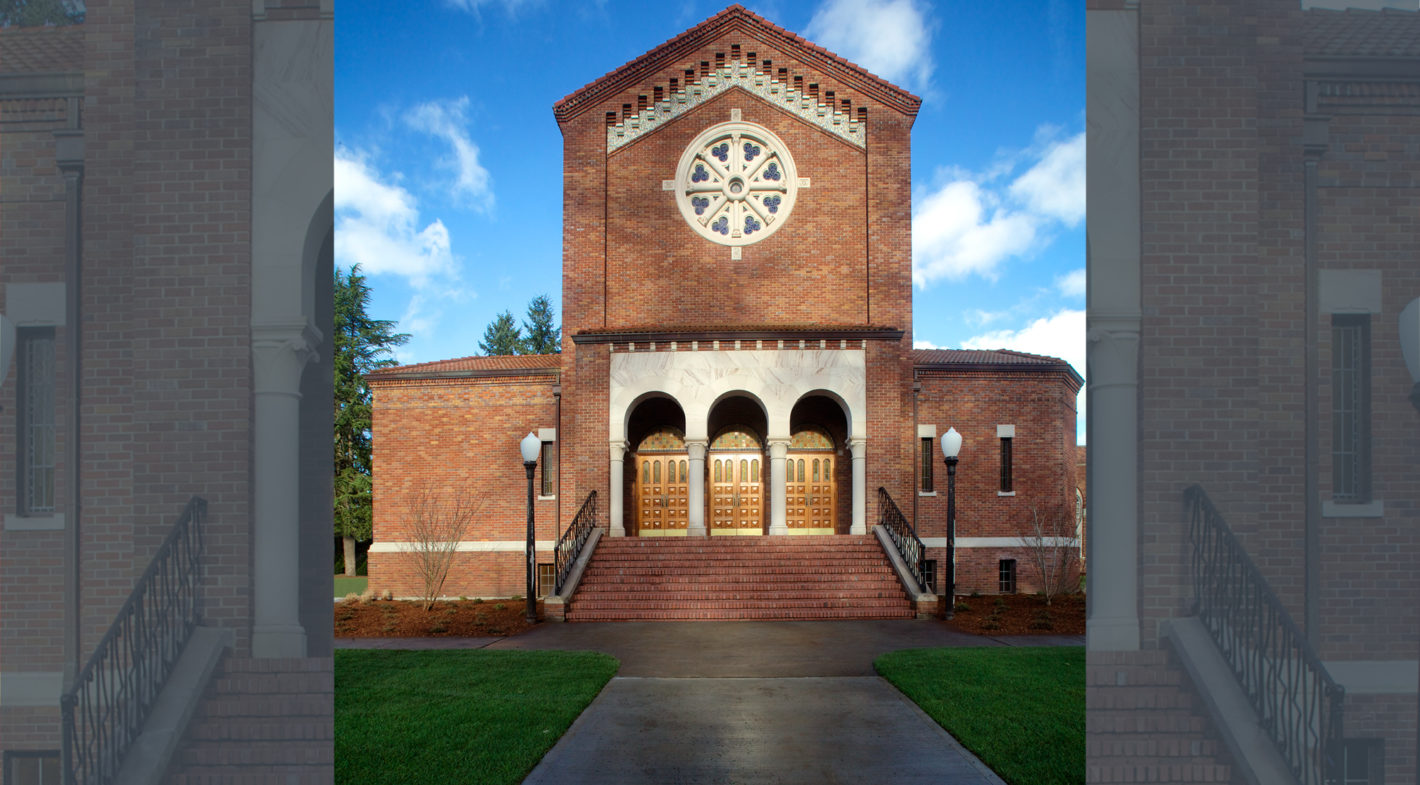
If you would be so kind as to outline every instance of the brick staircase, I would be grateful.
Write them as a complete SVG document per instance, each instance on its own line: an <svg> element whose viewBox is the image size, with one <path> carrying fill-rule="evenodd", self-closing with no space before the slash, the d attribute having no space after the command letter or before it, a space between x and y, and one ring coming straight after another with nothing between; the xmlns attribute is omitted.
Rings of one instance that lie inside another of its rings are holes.
<svg viewBox="0 0 1420 785"><path fill-rule="evenodd" d="M243 785L278 781L290 785L329 785L333 776L333 666L330 658L274 659L237 658L225 655L188 726L187 732L164 781L169 785Z"/></svg>
<svg viewBox="0 0 1420 785"><path fill-rule="evenodd" d="M1182 667L1166 651L1150 650L1122 653L1090 652L1087 668L1087 783L1158 783L1168 785L1233 782L1229 754L1212 731L1207 712Z"/></svg>
<svg viewBox="0 0 1420 785"><path fill-rule="evenodd" d="M657 538L618 537L601 539L566 613L567 621L907 619L914 618L914 611L879 543L871 536L767 536L755 537Z"/></svg>

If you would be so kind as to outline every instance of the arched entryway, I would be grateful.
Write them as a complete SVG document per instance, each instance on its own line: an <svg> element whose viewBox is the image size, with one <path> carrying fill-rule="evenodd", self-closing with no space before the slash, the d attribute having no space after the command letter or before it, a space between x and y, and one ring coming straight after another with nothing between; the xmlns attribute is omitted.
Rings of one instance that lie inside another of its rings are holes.
<svg viewBox="0 0 1420 785"><path fill-rule="evenodd" d="M663 425L648 434L638 443L633 460L635 476L634 490L636 530L639 536L686 536L689 523L689 461L683 432L674 426Z"/></svg>
<svg viewBox="0 0 1420 785"><path fill-rule="evenodd" d="M808 425L796 430L791 439L786 459L786 524L791 534L828 535L836 533L837 487L834 474L838 463L833 440L826 430L816 425Z"/></svg>
<svg viewBox="0 0 1420 785"><path fill-rule="evenodd" d="M758 535L764 532L765 491L763 440L750 428L742 424L734 424L723 429L711 440L707 462L710 475L708 528L711 535Z"/></svg>
<svg viewBox="0 0 1420 785"><path fill-rule="evenodd" d="M690 510L688 487L689 464L685 438L685 416L679 402L662 394L651 394L635 403L628 414L626 424L629 450L624 462L623 475L620 479L626 504L626 533L642 536L685 536Z"/></svg>

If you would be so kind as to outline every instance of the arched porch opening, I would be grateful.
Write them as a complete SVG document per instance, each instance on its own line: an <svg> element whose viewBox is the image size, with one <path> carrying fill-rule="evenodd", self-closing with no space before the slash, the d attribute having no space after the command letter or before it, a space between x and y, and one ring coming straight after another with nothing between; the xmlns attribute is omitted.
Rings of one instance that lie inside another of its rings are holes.
<svg viewBox="0 0 1420 785"><path fill-rule="evenodd" d="M686 415L678 402L662 394L650 394L632 405L626 416L627 446L629 450L620 479L623 498L631 500L629 513L626 517L626 534L638 536L686 536L690 524L689 456L685 440Z"/></svg>
<svg viewBox="0 0 1420 785"><path fill-rule="evenodd" d="M814 534L848 534L851 526L852 481L851 464L845 447L848 442L849 424L843 407L839 402L821 394L807 394L795 403L790 416L791 435L786 464L786 511L787 525L791 533Z"/></svg>
<svg viewBox="0 0 1420 785"><path fill-rule="evenodd" d="M711 406L706 429L710 437L706 462L709 501L706 520L708 533L715 536L756 535L765 534L768 524L766 509L768 479L766 445L768 415L761 402L747 393L738 392L725 394Z"/></svg>

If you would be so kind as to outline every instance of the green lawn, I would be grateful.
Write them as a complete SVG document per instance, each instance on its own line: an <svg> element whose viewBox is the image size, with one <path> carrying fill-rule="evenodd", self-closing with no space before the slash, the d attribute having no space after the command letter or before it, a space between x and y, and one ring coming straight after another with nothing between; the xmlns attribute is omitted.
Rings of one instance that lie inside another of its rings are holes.
<svg viewBox="0 0 1420 785"><path fill-rule="evenodd" d="M446 650L414 651L374 650L336 650L335 655L335 781L371 785L386 783L520 783L615 673L620 663L608 655L590 652Z"/></svg>
<svg viewBox="0 0 1420 785"><path fill-rule="evenodd" d="M349 577L337 574L334 578L334 597L338 597L342 598L349 594L361 594L366 590L368 583L368 578L364 576L353 576Z"/></svg>
<svg viewBox="0 0 1420 785"><path fill-rule="evenodd" d="M960 742L1011 785L1070 785L1085 782L1085 656L1084 647L908 649L887 654L874 661L877 671L922 708Z"/></svg>

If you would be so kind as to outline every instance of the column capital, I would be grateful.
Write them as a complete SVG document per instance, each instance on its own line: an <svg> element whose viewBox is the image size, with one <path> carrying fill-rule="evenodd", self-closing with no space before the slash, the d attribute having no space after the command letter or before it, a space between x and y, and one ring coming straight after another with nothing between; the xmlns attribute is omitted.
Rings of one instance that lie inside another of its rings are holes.
<svg viewBox="0 0 1420 785"><path fill-rule="evenodd" d="M628 447L628 442L625 440L611 440L608 444L611 461L623 461Z"/></svg>
<svg viewBox="0 0 1420 785"><path fill-rule="evenodd" d="M316 349L324 336L307 320L297 322L257 324L252 325L252 340L254 391L257 395L271 394L299 397L300 378L305 365L317 357Z"/></svg>
<svg viewBox="0 0 1420 785"><path fill-rule="evenodd" d="M848 445L851 451L853 460L865 459L866 455L867 439L864 437L856 437L848 439Z"/></svg>
<svg viewBox="0 0 1420 785"><path fill-rule="evenodd" d="M685 442L690 461L701 461L705 460L708 444L708 440L698 440L686 439Z"/></svg>
<svg viewBox="0 0 1420 785"><path fill-rule="evenodd" d="M790 440L786 438L782 439L768 439L769 453L771 460L781 460L785 458L790 444Z"/></svg>

